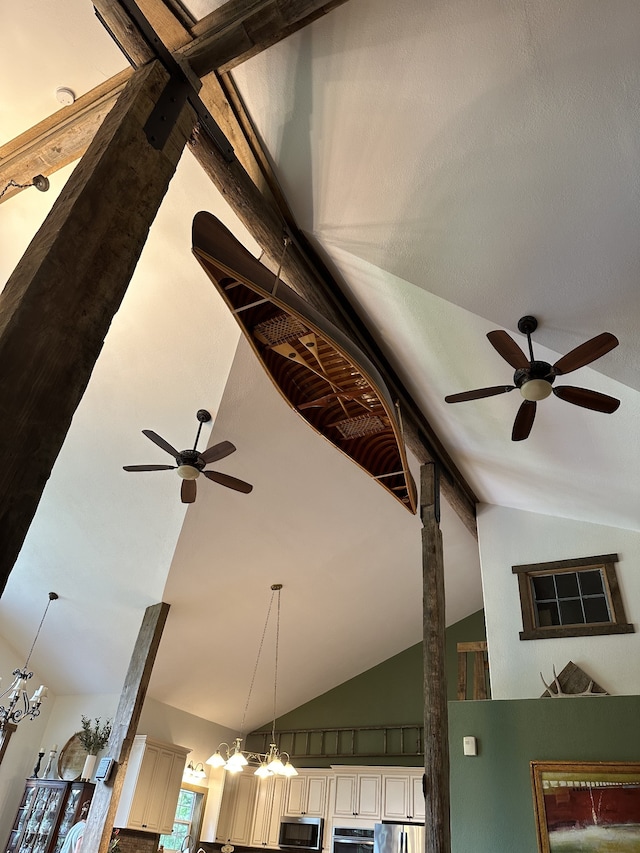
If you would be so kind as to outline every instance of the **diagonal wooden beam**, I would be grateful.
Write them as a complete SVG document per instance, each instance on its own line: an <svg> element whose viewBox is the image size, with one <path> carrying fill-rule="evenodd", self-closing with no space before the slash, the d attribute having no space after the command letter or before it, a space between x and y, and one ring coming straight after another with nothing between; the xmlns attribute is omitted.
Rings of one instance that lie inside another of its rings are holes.
<svg viewBox="0 0 640 853"><path fill-rule="evenodd" d="M196 74L201 77L213 71L226 72L342 5L347 0L271 0L255 4L226 4L193 27L192 31L195 37L192 43L181 50L181 54L186 58ZM226 23L227 12L238 11L227 7L258 5L258 8Z"/></svg>
<svg viewBox="0 0 640 853"><path fill-rule="evenodd" d="M0 445L3 449L3 463L0 473L0 594L6 584L76 410L87 385L112 320L121 303L151 226L195 122L195 112L184 102L164 141L160 132L148 130L150 120L157 114L156 105L162 102L169 75L157 60L136 71L111 110L0 294ZM24 447L32 448L26 465Z"/></svg>
<svg viewBox="0 0 640 853"><path fill-rule="evenodd" d="M202 78L214 70L216 54L231 68L301 28L347 0L334 0L328 3L315 0L277 0L283 10L274 12L275 0L232 0L189 29L176 18L171 9L159 0L139 0L138 5L157 31L168 49L183 60L192 49ZM0 188L12 181L21 184L27 183L37 174L48 176L81 157L131 74L131 69L126 69L79 98L74 104L62 109L0 148ZM93 0L96 11L136 67L144 64L154 56L118 0ZM209 91L200 94L212 112L219 109L221 116L232 111L213 77ZM243 151L240 157L254 179L261 180L259 171ZM22 190L13 186L2 197L0 204ZM239 144L241 134L235 134L235 143Z"/></svg>
<svg viewBox="0 0 640 853"><path fill-rule="evenodd" d="M133 73L132 68L127 68L81 97L73 104L59 110L18 137L0 147L0 188L13 180L21 184L26 183L38 174L48 176L81 157L89 146L95 134ZM3 203L21 190L10 187L2 198Z"/></svg>
<svg viewBox="0 0 640 853"><path fill-rule="evenodd" d="M197 133L189 146L206 172L271 259L279 259L285 230L295 242L284 261L283 278L305 298L359 342L378 366L393 394L402 406L407 444L420 462L436 461L442 473L442 492L469 530L476 536L475 495L451 459L442 443L393 371L364 323L359 320L342 291L296 224L231 80L227 74L208 73L204 78L200 96L236 150L236 163L226 164L204 133ZM176 55L185 56L192 49L202 71L214 58L229 57L229 44L235 42L238 62L250 50L251 55L296 28L300 27L343 2L325 3L308 0L232 0L190 28L178 21L162 0L138 0L139 6L164 43L177 51ZM154 55L117 0L94 0L97 11L127 55L141 65ZM49 174L56 169L37 168L31 163L23 166L27 181L36 173ZM217 33L222 47L214 49ZM258 25L263 14L263 26Z"/></svg>

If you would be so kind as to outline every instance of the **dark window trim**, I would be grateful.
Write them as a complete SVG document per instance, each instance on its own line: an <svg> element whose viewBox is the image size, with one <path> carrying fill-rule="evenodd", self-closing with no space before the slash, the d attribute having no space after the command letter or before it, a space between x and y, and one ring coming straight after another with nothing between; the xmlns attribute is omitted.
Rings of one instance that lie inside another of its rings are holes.
<svg viewBox="0 0 640 853"><path fill-rule="evenodd" d="M519 635L521 640L528 640L567 637L595 636L609 634L631 633L635 631L634 625L627 622L621 594L617 579L615 565L618 561L618 554L604 555L533 564L527 564L512 566L512 572L517 575L519 589L523 628ZM542 627L536 626L535 608L531 590L531 576L538 574L553 574L601 567L603 571L608 602L611 614L611 622Z"/></svg>

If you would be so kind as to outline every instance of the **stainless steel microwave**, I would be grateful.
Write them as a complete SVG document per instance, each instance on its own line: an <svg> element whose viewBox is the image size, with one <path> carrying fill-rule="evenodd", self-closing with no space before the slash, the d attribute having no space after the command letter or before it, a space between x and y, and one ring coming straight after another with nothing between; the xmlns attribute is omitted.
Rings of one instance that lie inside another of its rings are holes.
<svg viewBox="0 0 640 853"><path fill-rule="evenodd" d="M279 847L285 849L318 851L322 850L323 819L319 817L301 816L283 816L280 821L279 840Z"/></svg>

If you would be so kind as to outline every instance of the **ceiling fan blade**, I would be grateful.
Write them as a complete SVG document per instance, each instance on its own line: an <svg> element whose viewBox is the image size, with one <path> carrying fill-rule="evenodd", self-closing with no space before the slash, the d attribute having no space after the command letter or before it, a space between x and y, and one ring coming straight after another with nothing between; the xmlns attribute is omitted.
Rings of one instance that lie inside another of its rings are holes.
<svg viewBox="0 0 640 853"><path fill-rule="evenodd" d="M599 358L617 346L619 342L617 338L611 333L605 332L580 345L558 360L554 365L554 371L558 374L565 374L587 365Z"/></svg>
<svg viewBox="0 0 640 853"><path fill-rule="evenodd" d="M171 454L174 458L180 455L178 451L164 439L152 430L142 430L142 433L162 449Z"/></svg>
<svg viewBox="0 0 640 853"><path fill-rule="evenodd" d="M553 393L559 398L572 404L596 411L606 413L612 413L616 411L620 404L620 400L592 390L577 387L567 386L560 386L553 388Z"/></svg>
<svg viewBox="0 0 640 853"><path fill-rule="evenodd" d="M517 441L524 440L529 436L535 417L537 405L535 401L524 400L517 413L514 423L512 433L512 440Z"/></svg>
<svg viewBox="0 0 640 853"><path fill-rule="evenodd" d="M224 458L236 451L236 447L229 441L223 441L205 450L201 455L203 459L207 464Z"/></svg>
<svg viewBox="0 0 640 853"><path fill-rule="evenodd" d="M197 489L196 480L183 479L181 489L181 499L182 503L193 503L196 498Z"/></svg>
<svg viewBox="0 0 640 853"><path fill-rule="evenodd" d="M488 333L487 337L492 345L496 350L514 369L527 368L530 362L527 357L517 344L505 330L497 330Z"/></svg>
<svg viewBox="0 0 640 853"><path fill-rule="evenodd" d="M123 466L123 470L128 471L152 471L167 470L171 470L176 468L176 466L164 465L132 465L128 466Z"/></svg>
<svg viewBox="0 0 640 853"><path fill-rule="evenodd" d="M219 484L235 490L241 492L248 494L252 491L253 487L251 484L226 474L214 471L203 471L202 473L209 479Z"/></svg>
<svg viewBox="0 0 640 853"><path fill-rule="evenodd" d="M501 385L468 391L446 396L444 400L448 403L453 403L484 398L508 392L514 389L517 386L509 386Z"/></svg>

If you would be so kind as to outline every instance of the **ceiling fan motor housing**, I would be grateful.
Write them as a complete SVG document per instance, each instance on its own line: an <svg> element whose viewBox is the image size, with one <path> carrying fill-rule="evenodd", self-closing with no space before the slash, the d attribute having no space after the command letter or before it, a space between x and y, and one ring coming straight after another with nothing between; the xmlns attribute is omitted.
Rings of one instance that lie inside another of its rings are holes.
<svg viewBox="0 0 640 853"><path fill-rule="evenodd" d="M536 379L543 380L551 384L555 381L555 373L552 367L549 363L542 361L532 361L527 368L520 368L515 371L514 376L514 384L520 389L526 382Z"/></svg>
<svg viewBox="0 0 640 853"><path fill-rule="evenodd" d="M184 479L195 479L204 468L206 464L200 453L194 450L183 450L176 458L178 469L177 473ZM195 472L188 469L195 469Z"/></svg>

